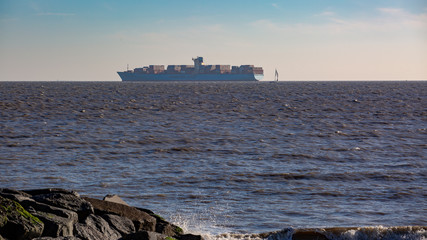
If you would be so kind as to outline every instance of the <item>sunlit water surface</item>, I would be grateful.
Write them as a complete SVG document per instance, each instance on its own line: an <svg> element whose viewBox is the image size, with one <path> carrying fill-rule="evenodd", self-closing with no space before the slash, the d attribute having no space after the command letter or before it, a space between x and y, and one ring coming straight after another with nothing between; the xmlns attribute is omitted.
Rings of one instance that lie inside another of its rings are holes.
<svg viewBox="0 0 427 240"><path fill-rule="evenodd" d="M288 227L391 226L426 225L427 207L427 175L426 171L427 141L427 82L328 82L244 83L193 83L57 82L0 82L0 182L2 187L25 189L58 187L77 190L80 194L100 198L107 194L118 194L129 204L150 209L192 231L216 234L229 232L254 233L278 230Z"/></svg>

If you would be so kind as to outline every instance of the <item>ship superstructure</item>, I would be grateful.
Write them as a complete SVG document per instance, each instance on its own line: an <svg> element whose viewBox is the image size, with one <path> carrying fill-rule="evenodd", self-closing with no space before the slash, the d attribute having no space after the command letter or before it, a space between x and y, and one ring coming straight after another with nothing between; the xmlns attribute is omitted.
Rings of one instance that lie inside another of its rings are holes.
<svg viewBox="0 0 427 240"><path fill-rule="evenodd" d="M243 65L239 66L221 65L205 65L203 61L203 57L198 57L191 59L194 61L194 65L168 65L166 69L164 65L151 65L121 72L117 72L123 81L260 81L263 77L263 71L262 67L254 67L254 65Z"/></svg>

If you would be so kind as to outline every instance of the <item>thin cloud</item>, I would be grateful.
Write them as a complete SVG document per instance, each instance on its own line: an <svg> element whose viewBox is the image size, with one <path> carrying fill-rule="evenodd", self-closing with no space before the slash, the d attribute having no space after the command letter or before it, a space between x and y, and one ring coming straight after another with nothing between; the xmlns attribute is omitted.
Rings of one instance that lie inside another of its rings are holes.
<svg viewBox="0 0 427 240"><path fill-rule="evenodd" d="M413 14L403 9L399 8L378 8L377 10L384 16L384 20L397 26L403 27L407 27L418 28L426 30L427 28L427 10L426 8L424 13L420 14Z"/></svg>
<svg viewBox="0 0 427 240"><path fill-rule="evenodd" d="M396 14L400 15L406 12L402 9L396 8L378 8L378 12L379 11L383 13L391 14L396 15Z"/></svg>
<svg viewBox="0 0 427 240"><path fill-rule="evenodd" d="M279 9L281 8L277 5L279 4L273 3L270 5L277 9Z"/></svg>
<svg viewBox="0 0 427 240"><path fill-rule="evenodd" d="M36 16L52 16L67 17L76 15L75 13L59 12L49 12L43 9L37 2L33 1L29 2L29 7L34 11Z"/></svg>
<svg viewBox="0 0 427 240"><path fill-rule="evenodd" d="M320 17L330 17L335 15L335 13L331 11L325 11L318 14L316 14L313 16Z"/></svg>
<svg viewBox="0 0 427 240"><path fill-rule="evenodd" d="M427 12L423 14L413 14L401 9L385 8L381 8L377 10L383 14L371 18L357 19L348 19L335 17L336 14L332 12L324 12L316 15L319 16L326 16L329 22L324 23L299 23L293 24L276 22L269 19L262 19L252 22L251 26L261 29L278 33L297 33L306 34L321 33L332 34L357 31L358 32L369 32L373 31L378 32L388 32L400 29L408 29L425 31L427 28Z"/></svg>

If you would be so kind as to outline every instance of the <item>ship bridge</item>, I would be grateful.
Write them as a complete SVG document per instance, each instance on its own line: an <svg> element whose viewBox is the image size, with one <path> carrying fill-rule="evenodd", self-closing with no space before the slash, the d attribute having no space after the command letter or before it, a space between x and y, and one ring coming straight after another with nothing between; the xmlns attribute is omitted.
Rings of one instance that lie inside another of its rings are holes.
<svg viewBox="0 0 427 240"><path fill-rule="evenodd" d="M192 59L194 62L194 68L196 73L199 73L201 69L201 65L202 66L204 65L203 61L203 57L195 57L197 58L192 58Z"/></svg>

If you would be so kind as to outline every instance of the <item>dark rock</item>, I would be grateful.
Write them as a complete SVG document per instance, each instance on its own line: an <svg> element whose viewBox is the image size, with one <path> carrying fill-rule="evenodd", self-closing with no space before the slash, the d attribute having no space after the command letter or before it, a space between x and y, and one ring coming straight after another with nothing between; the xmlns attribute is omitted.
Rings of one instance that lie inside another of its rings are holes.
<svg viewBox="0 0 427 240"><path fill-rule="evenodd" d="M45 212L37 211L32 214L42 220L45 225L44 230L42 236L56 237L60 237L73 236L73 228L74 224L78 222L78 218L77 213L66 210L65 209L62 211L68 211L69 213L69 217L63 217Z"/></svg>
<svg viewBox="0 0 427 240"><path fill-rule="evenodd" d="M95 209L95 213L99 215L108 214L115 214L130 219L134 223L136 231L142 230L151 231L155 231L156 219L148 214L133 207L131 207L121 204L106 201L85 197L83 198L91 203Z"/></svg>
<svg viewBox="0 0 427 240"><path fill-rule="evenodd" d="M31 240L81 240L81 238L79 238L72 236L69 236L65 237L44 237L34 238Z"/></svg>
<svg viewBox="0 0 427 240"><path fill-rule="evenodd" d="M0 235L4 237L9 239L20 240L30 239L40 237L43 231L44 225L37 217L35 217L25 210L18 202L2 197L0 197Z"/></svg>
<svg viewBox="0 0 427 240"><path fill-rule="evenodd" d="M114 194L115 195L106 195L103 200L106 201L113 202L121 204L128 206L129 206L126 202L122 200L119 196Z"/></svg>
<svg viewBox="0 0 427 240"><path fill-rule="evenodd" d="M164 220L163 218L157 215L153 212L151 210L137 207L134 207L139 210L147 213L152 216L155 216L156 218L158 217Z"/></svg>
<svg viewBox="0 0 427 240"><path fill-rule="evenodd" d="M21 202L20 203L22 206L32 212L43 212L53 214L64 218L68 218L77 221L77 213L66 209L53 206L43 203L37 202L32 199L28 199Z"/></svg>
<svg viewBox="0 0 427 240"><path fill-rule="evenodd" d="M324 235L318 232L314 231L296 231L292 236L292 240L328 240L328 238Z"/></svg>
<svg viewBox="0 0 427 240"><path fill-rule="evenodd" d="M58 192L53 192L45 194L33 195L33 200L44 203L60 208L64 208L78 213L79 221L83 221L89 215L94 213L92 205L88 202L78 196L79 195L72 192L68 193Z"/></svg>
<svg viewBox="0 0 427 240"><path fill-rule="evenodd" d="M80 223L78 223L74 225L74 236L82 239L99 240L103 240L104 236L104 235L97 230L92 226L88 226L84 224Z"/></svg>
<svg viewBox="0 0 427 240"><path fill-rule="evenodd" d="M121 238L121 234L117 231L111 228L106 220L99 216L94 215L90 215L85 219L85 223L79 223L75 224L74 229L74 236L79 237L84 239L97 240L116 240Z"/></svg>
<svg viewBox="0 0 427 240"><path fill-rule="evenodd" d="M173 240L173 238L167 236L159 233L148 231L140 231L135 233L134 233L123 236L122 240Z"/></svg>
<svg viewBox="0 0 427 240"><path fill-rule="evenodd" d="M85 223L89 226L93 226L102 233L110 239L117 239L121 237L121 234L117 231L112 228L111 227L107 221L100 216L92 215L90 215L85 221Z"/></svg>
<svg viewBox="0 0 427 240"><path fill-rule="evenodd" d="M269 240L276 240L287 239L291 239L292 234L294 233L294 229L290 228L286 228L280 231L271 232L267 233L263 233L259 234L262 238Z"/></svg>
<svg viewBox="0 0 427 240"><path fill-rule="evenodd" d="M171 236L175 236L183 234L183 230L179 227L168 222L164 221L158 221L156 225L156 232L166 235Z"/></svg>
<svg viewBox="0 0 427 240"><path fill-rule="evenodd" d="M8 189L0 189L0 240L9 239L68 240L84 239L95 240L141 239L154 240L202 240L201 236L184 234L181 228L166 221L161 217L146 209L130 207L116 195L106 196L105 201L91 198L81 198L76 192L51 188L46 189L19 191Z"/></svg>
<svg viewBox="0 0 427 240"><path fill-rule="evenodd" d="M31 198L31 195L28 194L22 191L17 191L17 190L2 188L4 189L0 189L0 196L2 196L5 198L7 198L13 200L17 202L21 202L22 200Z"/></svg>
<svg viewBox="0 0 427 240"><path fill-rule="evenodd" d="M64 236L72 236L74 224L78 222L78 213L62 208L55 207L44 203L37 202L31 199L20 202L27 209L35 216L36 216L45 223L45 227L42 235L45 236L55 237Z"/></svg>
<svg viewBox="0 0 427 240"><path fill-rule="evenodd" d="M77 193L77 192L59 188L49 188L45 189L42 189L26 190L21 191L24 192L33 196L35 195L39 195L55 193L71 194L76 196L79 197L81 196Z"/></svg>
<svg viewBox="0 0 427 240"><path fill-rule="evenodd" d="M44 224L44 228L42 236L56 237L63 236L72 236L73 232L73 225L78 221L78 217L77 213L63 208L54 207L47 204L41 203L36 201L32 199L32 195L23 191L19 191L7 189L3 189L2 194L18 201L25 208L32 214L41 220ZM53 192L53 189L46 190L32 190L28 192L35 193L40 193ZM66 192L66 190L58 190L61 192ZM67 193L79 196L71 192Z"/></svg>
<svg viewBox="0 0 427 240"><path fill-rule="evenodd" d="M177 239L182 240L203 240L202 236L198 235L188 234L185 234L177 236Z"/></svg>
<svg viewBox="0 0 427 240"><path fill-rule="evenodd" d="M156 214L150 210L141 208L137 208L137 209L147 213L156 219L156 232L170 236L175 236L183 234L183 230L179 227L166 221L164 218Z"/></svg>
<svg viewBox="0 0 427 240"><path fill-rule="evenodd" d="M279 240L283 239L302 240L328 240L328 238L317 230L318 229L298 229L296 230L291 228L287 228L277 232L273 232L269 234L267 240Z"/></svg>
<svg viewBox="0 0 427 240"><path fill-rule="evenodd" d="M131 233L135 232L135 227L132 221L129 219L128 218L112 214L106 214L102 216L109 224L112 228L116 230L122 235L130 234Z"/></svg>

